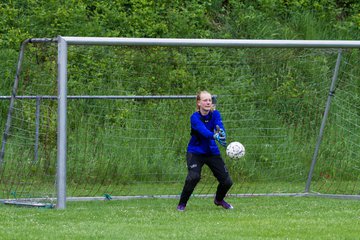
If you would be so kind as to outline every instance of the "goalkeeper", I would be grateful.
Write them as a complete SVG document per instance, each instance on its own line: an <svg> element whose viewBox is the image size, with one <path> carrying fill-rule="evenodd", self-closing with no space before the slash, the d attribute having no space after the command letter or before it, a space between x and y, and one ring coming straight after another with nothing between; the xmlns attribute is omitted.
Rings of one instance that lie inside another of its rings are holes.
<svg viewBox="0 0 360 240"><path fill-rule="evenodd" d="M226 209L233 209L232 205L226 202L224 198L231 187L233 183L229 175L228 171L222 158L218 147L216 141L225 148L226 146L226 136L224 127L222 121L220 112L214 109L214 106L212 102L212 97L210 93L206 91L202 91L197 94L196 103L196 112L193 113L190 119L191 125L191 137L187 149L187 156L186 154L188 172L177 209L180 211L184 211L189 199L201 177L201 171L204 164L206 164L211 170L219 182L214 201L214 205L221 206Z"/></svg>

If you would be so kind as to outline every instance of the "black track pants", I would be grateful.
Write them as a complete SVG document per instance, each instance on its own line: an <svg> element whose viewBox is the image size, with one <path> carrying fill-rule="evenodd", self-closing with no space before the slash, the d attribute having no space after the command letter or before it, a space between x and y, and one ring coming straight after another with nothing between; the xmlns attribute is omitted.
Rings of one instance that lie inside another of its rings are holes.
<svg viewBox="0 0 360 240"><path fill-rule="evenodd" d="M217 189L215 198L219 201L223 200L226 194L231 187L233 183L230 177L227 169L223 160L220 155L211 156L205 155L200 155L189 153L188 152L186 157L187 161L188 174L186 178L185 183L181 195L179 203L181 204L185 204L187 203L197 184L201 178L201 171L204 164L206 164L211 170L213 174L219 182Z"/></svg>

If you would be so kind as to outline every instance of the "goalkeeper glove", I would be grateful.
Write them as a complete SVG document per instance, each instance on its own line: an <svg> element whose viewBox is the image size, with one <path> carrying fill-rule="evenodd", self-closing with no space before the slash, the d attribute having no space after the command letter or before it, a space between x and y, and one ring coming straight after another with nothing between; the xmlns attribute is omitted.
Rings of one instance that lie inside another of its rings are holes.
<svg viewBox="0 0 360 240"><path fill-rule="evenodd" d="M225 147L226 147L227 143L226 142L226 138L221 136L220 135L219 133L215 133L214 135L214 139L219 142L219 144Z"/></svg>
<svg viewBox="0 0 360 240"><path fill-rule="evenodd" d="M213 132L215 133L219 133L221 137L222 137L226 138L226 134L225 130L221 128L217 125L216 126L216 131Z"/></svg>
<svg viewBox="0 0 360 240"><path fill-rule="evenodd" d="M227 143L226 145L226 135L224 130L220 129L218 125L216 126L217 130L215 131L214 129L214 134L213 136L215 140L219 142L219 144L225 147L226 147Z"/></svg>
<svg viewBox="0 0 360 240"><path fill-rule="evenodd" d="M215 133L219 133L222 138L223 136L226 140L226 134L225 130L221 128L217 125L216 126L216 131L213 132Z"/></svg>
<svg viewBox="0 0 360 240"><path fill-rule="evenodd" d="M226 140L226 132L224 131L225 130L220 128L219 132L220 136L225 138Z"/></svg>

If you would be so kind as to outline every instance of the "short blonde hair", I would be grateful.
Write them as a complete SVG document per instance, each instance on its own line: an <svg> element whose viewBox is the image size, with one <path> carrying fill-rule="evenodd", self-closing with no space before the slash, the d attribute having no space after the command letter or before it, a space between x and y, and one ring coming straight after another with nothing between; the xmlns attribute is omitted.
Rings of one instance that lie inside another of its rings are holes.
<svg viewBox="0 0 360 240"><path fill-rule="evenodd" d="M212 96L211 93L207 92L209 91L203 90L201 91L199 91L196 96L196 111L199 111L200 109L198 105L198 103L201 99L201 95L204 94L210 94L212 100ZM215 110L215 106L213 103L210 111L214 111Z"/></svg>

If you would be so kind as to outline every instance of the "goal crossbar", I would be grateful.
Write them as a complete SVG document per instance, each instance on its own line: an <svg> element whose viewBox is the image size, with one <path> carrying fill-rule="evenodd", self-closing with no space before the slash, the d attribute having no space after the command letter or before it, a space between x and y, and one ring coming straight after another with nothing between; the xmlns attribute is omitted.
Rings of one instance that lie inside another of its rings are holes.
<svg viewBox="0 0 360 240"><path fill-rule="evenodd" d="M360 41L320 40L269 40L247 39L238 40L232 39L176 39L166 38L162 39L156 38L122 38L100 37L58 37L63 39L68 45L115 45L138 46L165 46L188 47L228 47L232 48L236 47L243 48L241 47L254 48L274 48L278 47L283 48L360 48Z"/></svg>

